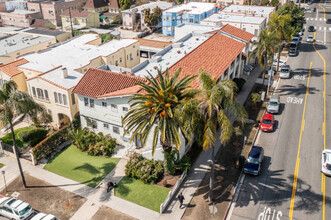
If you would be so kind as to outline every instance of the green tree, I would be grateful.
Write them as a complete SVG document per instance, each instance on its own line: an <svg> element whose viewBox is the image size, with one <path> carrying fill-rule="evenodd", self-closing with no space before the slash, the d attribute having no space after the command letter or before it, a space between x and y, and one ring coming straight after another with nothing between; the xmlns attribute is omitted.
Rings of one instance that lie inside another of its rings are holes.
<svg viewBox="0 0 331 220"><path fill-rule="evenodd" d="M217 130L220 128L220 135L219 137L222 144L224 144L228 142L232 135L233 131L232 119L239 121L243 124L248 115L243 107L243 106L235 101L237 86L232 80L217 80L204 71L199 74L200 89L195 92L196 93L195 97L184 102L181 107L177 109L182 130L186 137L192 142L191 134L194 134L194 139L197 143L202 145L204 150L211 148L211 170L210 183L209 200L213 201L214 170L214 154L215 141L218 134Z"/></svg>
<svg viewBox="0 0 331 220"><path fill-rule="evenodd" d="M162 10L158 7L154 7L152 14L150 8L145 9L143 10L144 16L144 21L151 30L153 30L155 26L157 26L161 20L162 18Z"/></svg>
<svg viewBox="0 0 331 220"><path fill-rule="evenodd" d="M125 10L130 8L131 6L131 4L130 0L119 0L119 2L121 10Z"/></svg>
<svg viewBox="0 0 331 220"><path fill-rule="evenodd" d="M273 7L277 7L279 4L279 0L271 0L271 2L270 2Z"/></svg>
<svg viewBox="0 0 331 220"><path fill-rule="evenodd" d="M164 75L159 69L157 77L154 77L148 72L149 77L145 77L146 81L138 81L137 83L141 88L143 92L134 95L129 101L131 107L129 111L123 119L123 126L126 131L124 135L128 132L132 133L130 142L137 137L141 142L144 147L151 132L153 133L152 152L153 156L158 142L159 136L164 152L171 152L173 146L174 144L178 150L181 144L179 126L178 120L174 114L176 108L184 101L192 97L188 84L195 78L188 75L179 80L179 75L182 69L178 69L171 78L167 69Z"/></svg>
<svg viewBox="0 0 331 220"><path fill-rule="evenodd" d="M270 34L269 30L261 30L260 34L259 35L259 41L254 42L253 45L255 48L249 56L252 57L257 57L260 66L263 71L262 88L264 84L265 73L266 74L269 68L268 67L268 59L272 60L271 61L271 65L272 65L273 53L275 48L278 44L276 43L280 42L275 34Z"/></svg>
<svg viewBox="0 0 331 220"><path fill-rule="evenodd" d="M279 7L277 11L276 10L276 14L281 15L290 15L291 17L291 26L294 27L294 31L296 32L300 31L305 23L306 23L304 15L304 9L302 9L298 6L292 2L288 3L287 3Z"/></svg>
<svg viewBox="0 0 331 220"><path fill-rule="evenodd" d="M259 93L251 93L250 99L253 104L255 110L256 108L257 110L257 103L258 103L262 102L261 98L261 94Z"/></svg>
<svg viewBox="0 0 331 220"><path fill-rule="evenodd" d="M36 116L33 114L39 114L45 112L45 109L34 101L31 96L23 92L17 90L17 84L13 81L9 81L4 83L0 92L0 120L4 126L5 125L9 124L11 130L14 148L19 169L23 184L26 189L26 184L19 157L19 154L17 146L14 132L13 123L14 118L20 115L27 115L32 118Z"/></svg>
<svg viewBox="0 0 331 220"><path fill-rule="evenodd" d="M73 144L79 148L80 150L84 149L84 139L86 134L88 133L86 129L83 129L80 127L76 129L71 129L67 136L68 138L73 140Z"/></svg>
<svg viewBox="0 0 331 220"><path fill-rule="evenodd" d="M260 0L260 5L265 6L267 6L269 4L269 0Z"/></svg>
<svg viewBox="0 0 331 220"><path fill-rule="evenodd" d="M272 14L268 23L268 29L271 30L271 34L276 34L278 39L279 40L277 50L278 48L278 56L277 60L276 73L277 71L278 73L280 56L283 50L285 43L290 42L295 30L291 25L291 19L292 21L291 15L287 14L283 15L279 15L275 13L276 14Z"/></svg>

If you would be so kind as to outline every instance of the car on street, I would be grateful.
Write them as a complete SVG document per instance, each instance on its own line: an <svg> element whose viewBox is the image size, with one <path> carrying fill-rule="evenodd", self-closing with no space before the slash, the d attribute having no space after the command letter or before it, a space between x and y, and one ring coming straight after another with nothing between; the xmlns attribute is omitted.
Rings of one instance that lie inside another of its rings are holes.
<svg viewBox="0 0 331 220"><path fill-rule="evenodd" d="M300 31L297 33L301 36L305 35L304 34L304 31ZM302 40L302 37L301 38Z"/></svg>
<svg viewBox="0 0 331 220"><path fill-rule="evenodd" d="M294 38L298 38L300 42L302 39L301 34L302 33L298 32L294 35L293 36L292 40Z"/></svg>
<svg viewBox="0 0 331 220"><path fill-rule="evenodd" d="M314 39L313 35L309 35L307 38L306 42L311 43L315 42L314 41Z"/></svg>
<svg viewBox="0 0 331 220"><path fill-rule="evenodd" d="M289 49L288 54L290 56L297 56L298 54L298 46L291 46L294 44L291 44Z"/></svg>
<svg viewBox="0 0 331 220"><path fill-rule="evenodd" d="M314 26L309 26L308 28L308 32L315 32L316 31L316 27Z"/></svg>
<svg viewBox="0 0 331 220"><path fill-rule="evenodd" d="M272 95L270 98L267 108L267 113L279 114L277 113L279 113L280 99L278 95Z"/></svg>
<svg viewBox="0 0 331 220"><path fill-rule="evenodd" d="M282 66L282 67L280 71L279 77L281 78L285 78L286 79L290 77L290 71L291 73L290 69L290 65L286 65Z"/></svg>
<svg viewBox="0 0 331 220"><path fill-rule="evenodd" d="M264 155L264 151L262 147L254 146L252 146L252 148L244 165L244 172L248 174L259 175L261 170L262 163Z"/></svg>
<svg viewBox="0 0 331 220"><path fill-rule="evenodd" d="M35 215L31 220L60 220L57 218L53 215L51 214L39 213Z"/></svg>
<svg viewBox="0 0 331 220"><path fill-rule="evenodd" d="M287 63L285 62L287 61L282 60L279 60L279 68L280 68ZM277 66L277 58L276 58L273 63L273 69L276 70Z"/></svg>
<svg viewBox="0 0 331 220"><path fill-rule="evenodd" d="M296 37L298 36L294 37L293 36L291 43L297 43L298 45L302 42L299 41L301 40L300 37Z"/></svg>
<svg viewBox="0 0 331 220"><path fill-rule="evenodd" d="M304 9L306 10L310 10L310 8L307 4L307 7L306 5Z"/></svg>
<svg viewBox="0 0 331 220"><path fill-rule="evenodd" d="M331 19L327 19L326 22L326 24L331 24Z"/></svg>
<svg viewBox="0 0 331 220"><path fill-rule="evenodd" d="M274 127L274 115L270 114L271 113L267 113L262 117L262 121L260 123L260 130L266 132L272 132Z"/></svg>
<svg viewBox="0 0 331 220"><path fill-rule="evenodd" d="M321 161L322 163L321 172L325 174L326 175L331 176L331 149L324 149L322 153L322 157Z"/></svg>
<svg viewBox="0 0 331 220"><path fill-rule="evenodd" d="M309 0L308 5L312 5L312 1L310 1Z"/></svg>
<svg viewBox="0 0 331 220"><path fill-rule="evenodd" d="M31 206L27 203L18 199L14 198L6 197L2 197L4 198L0 198L0 215L8 218L11 219L19 220L26 219L34 214L34 211Z"/></svg>

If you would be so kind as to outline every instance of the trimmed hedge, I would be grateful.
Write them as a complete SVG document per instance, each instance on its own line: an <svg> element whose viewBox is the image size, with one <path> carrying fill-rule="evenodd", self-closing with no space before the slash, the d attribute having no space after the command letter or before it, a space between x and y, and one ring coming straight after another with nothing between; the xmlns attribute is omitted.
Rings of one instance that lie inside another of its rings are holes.
<svg viewBox="0 0 331 220"><path fill-rule="evenodd" d="M35 128L32 130L26 131L22 131L18 133L18 138L23 142L27 142L31 145L29 146L33 146L37 144L47 136L48 132L48 130L41 128Z"/></svg>
<svg viewBox="0 0 331 220"><path fill-rule="evenodd" d="M38 161L43 158L48 157L54 152L54 150L67 140L67 134L71 128L70 125L66 125L68 126L65 126L61 129L55 132L46 138L38 144L32 149L33 154L36 160L37 161Z"/></svg>
<svg viewBox="0 0 331 220"><path fill-rule="evenodd" d="M159 180L160 180L163 175L164 171L163 165L161 162L144 158L141 154L135 153L133 153L125 167L125 172L126 176L141 180L145 183L155 183Z"/></svg>

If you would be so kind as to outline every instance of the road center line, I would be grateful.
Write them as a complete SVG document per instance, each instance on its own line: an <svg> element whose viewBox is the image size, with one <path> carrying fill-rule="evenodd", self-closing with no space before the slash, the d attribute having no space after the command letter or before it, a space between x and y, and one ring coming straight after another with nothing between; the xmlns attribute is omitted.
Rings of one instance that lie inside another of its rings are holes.
<svg viewBox="0 0 331 220"><path fill-rule="evenodd" d="M323 134L323 149L325 149L326 145L326 76L325 78L326 72L326 62L324 58L321 54L316 48L315 46L315 42L313 42L313 47L322 60L323 62L324 69L323 72L324 90L323 89L324 107L324 116L322 132ZM325 220L325 193L326 195L325 188L325 176L326 175L322 174L321 182L323 195L323 220ZM316 36L316 31L314 34L314 40Z"/></svg>
<svg viewBox="0 0 331 220"><path fill-rule="evenodd" d="M320 5L320 3L317 5L323 9L324 16L324 20L326 17L325 12L325 8L324 7Z"/></svg>
<svg viewBox="0 0 331 220"><path fill-rule="evenodd" d="M307 97L309 93L309 82L311 74L312 61L311 63L310 61L309 72L307 82L304 106L302 118L300 133L298 150L297 155L295 170L293 184L292 194L291 198L290 207L289 218L292 220L293 214L294 205L295 197L297 182L298 175L300 162L300 158L299 157L301 145L302 134L304 130L305 120L304 118L305 114L306 105L307 101Z"/></svg>

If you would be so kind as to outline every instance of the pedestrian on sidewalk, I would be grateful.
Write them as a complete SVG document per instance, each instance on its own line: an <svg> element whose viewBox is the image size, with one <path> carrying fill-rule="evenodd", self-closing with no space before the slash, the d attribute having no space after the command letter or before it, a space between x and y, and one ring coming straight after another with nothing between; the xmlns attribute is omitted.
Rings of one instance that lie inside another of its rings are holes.
<svg viewBox="0 0 331 220"><path fill-rule="evenodd" d="M180 208L182 208L183 202L185 198L184 197L181 191L180 194L179 193L178 198L180 202Z"/></svg>
<svg viewBox="0 0 331 220"><path fill-rule="evenodd" d="M109 181L108 183L107 192L108 193L114 186L113 182Z"/></svg>

